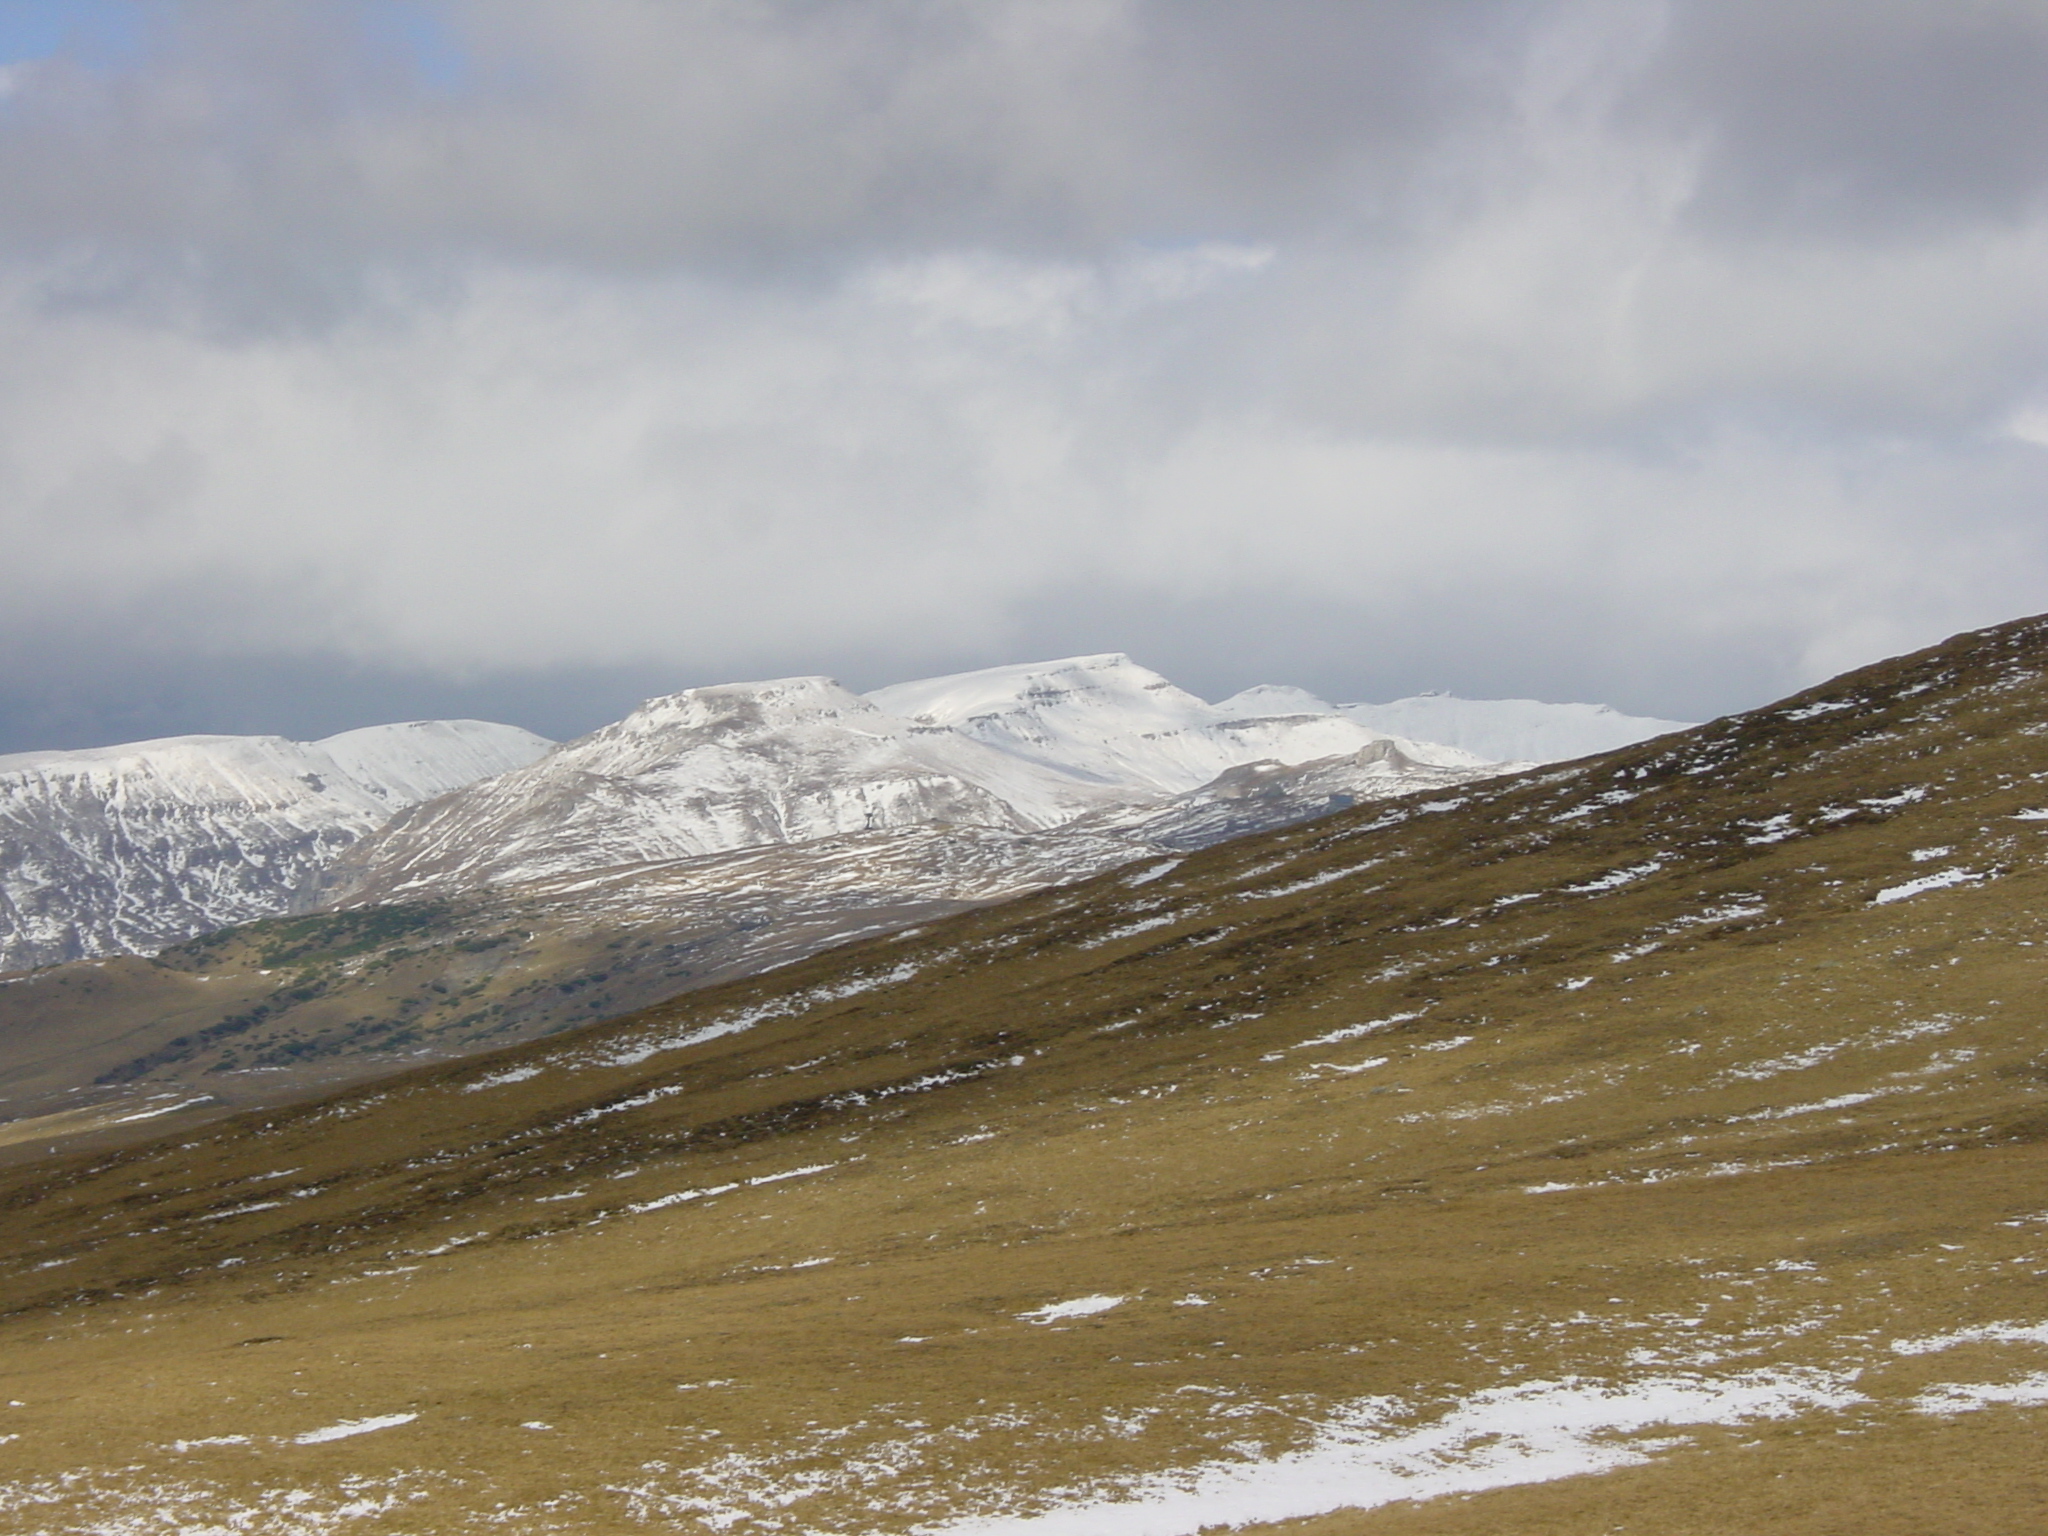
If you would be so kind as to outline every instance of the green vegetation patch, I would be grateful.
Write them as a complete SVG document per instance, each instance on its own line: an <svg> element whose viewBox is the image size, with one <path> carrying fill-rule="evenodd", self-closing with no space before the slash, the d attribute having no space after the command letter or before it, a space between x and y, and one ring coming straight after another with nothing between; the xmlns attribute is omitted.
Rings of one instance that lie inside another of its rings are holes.
<svg viewBox="0 0 2048 1536"><path fill-rule="evenodd" d="M450 926L457 914L456 903L441 901L383 905L293 917L268 919L221 930L166 951L159 959L180 969L201 967L221 960L240 946L253 951L255 962L265 968L333 962L375 950L407 937L420 937Z"/></svg>

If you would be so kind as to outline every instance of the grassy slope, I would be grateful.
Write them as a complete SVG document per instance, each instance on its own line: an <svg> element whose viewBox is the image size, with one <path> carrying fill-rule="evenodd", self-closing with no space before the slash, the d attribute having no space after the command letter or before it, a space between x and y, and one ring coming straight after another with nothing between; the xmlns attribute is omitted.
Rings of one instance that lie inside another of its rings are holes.
<svg viewBox="0 0 2048 1536"><path fill-rule="evenodd" d="M2047 799L2048 631L2030 621L1839 681L1796 703L1561 771L1342 817L980 912L680 999L627 1020L102 1158L57 1159L0 1174L0 1402L0 1510L18 1531L200 1529L242 1511L249 1531L599 1531L711 1527L879 1530L997 1510L1169 1466L1242 1466L1304 1448L1349 1405L1380 1398L1381 1437L1423 1427L1482 1393L1540 1383L1827 1381L1841 1407L1637 1438L1646 1467L1319 1520L1319 1532L2026 1529L2042 1505L2026 1407L1927 1413L1942 1383L2012 1383L2048 1366L2048 1348L1990 1337L1904 1354L1891 1341L2048 1319L2048 1027L2038 1004L2048 967ZM1126 1298L1100 1315L1038 1326L1019 1314L1088 1293ZM294 1437L342 1421L411 1413L411 1422L324 1443ZM1943 871L1960 883L1881 903L1878 894Z"/></svg>
<svg viewBox="0 0 2048 1536"><path fill-rule="evenodd" d="M259 921L186 942L151 959L119 957L44 968L0 983L0 1149L113 1146L207 1122L233 1109L295 1102L354 1081L540 1036L632 1011L687 989L743 975L858 937L959 910L973 903L890 891L880 871L872 889L821 896L800 870L769 876L739 901L728 898L715 876L817 851L780 849L605 875L602 903L537 887L484 893L461 900L395 904Z"/></svg>
<svg viewBox="0 0 2048 1536"><path fill-rule="evenodd" d="M66 1134L117 1144L156 1129L159 1118L125 1119L158 1110L167 1129L219 1117L224 1108L292 1101L355 1078L389 1073L421 1055L456 1054L613 1014L671 994L689 984L690 972L661 935L627 932L633 965L619 965L618 933L521 925L516 914L442 904L268 920L191 941L150 960L126 957L78 962L28 974L0 990L0 1091L13 1118L0 1124L0 1144L42 1145Z"/></svg>

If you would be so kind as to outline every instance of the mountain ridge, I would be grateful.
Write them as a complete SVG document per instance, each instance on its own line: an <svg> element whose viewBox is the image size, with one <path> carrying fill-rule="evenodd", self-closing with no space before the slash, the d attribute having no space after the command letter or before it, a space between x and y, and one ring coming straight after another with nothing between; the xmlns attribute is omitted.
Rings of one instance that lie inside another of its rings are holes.
<svg viewBox="0 0 2048 1536"><path fill-rule="evenodd" d="M1387 737L1332 715L1222 719L1205 703L1119 654L961 674L855 695L827 677L807 677L694 689L649 701L616 724L557 747L531 765L413 808L339 858L304 906L433 896L487 885L556 877L580 868L693 857L764 844L941 822L1027 831L1164 805L1256 760L1293 767L1388 746ZM1501 770L1460 753L1400 742L1396 756L1378 758L1388 775L1427 769L1434 778Z"/></svg>
<svg viewBox="0 0 2048 1536"><path fill-rule="evenodd" d="M694 856L742 846L936 821L1031 829L1193 791L1250 761L1269 758L1286 766L1351 756L1390 735L1328 707L1271 719L1207 704L1118 653L926 679L859 697L824 677L721 685L656 699L572 746L581 760L547 783L555 744L515 727L472 721L414 722L357 729L303 744L270 737L175 737L105 748L17 753L0 759L0 971L110 953L147 953L225 925L313 907L363 861L333 870L343 852L400 820L415 846L347 899L482 880L551 878L573 867ZM528 769L529 820L563 822L548 833L516 828L518 785L478 834L507 837L535 856L528 865L478 852L447 858L448 813L407 815L453 791ZM1404 761L1433 769L1480 767L1471 754L1394 737ZM647 761L645 748L694 734L690 763ZM886 723L877 699L953 717ZM970 694L988 706L978 714L958 706ZM800 736L819 753L806 765Z"/></svg>

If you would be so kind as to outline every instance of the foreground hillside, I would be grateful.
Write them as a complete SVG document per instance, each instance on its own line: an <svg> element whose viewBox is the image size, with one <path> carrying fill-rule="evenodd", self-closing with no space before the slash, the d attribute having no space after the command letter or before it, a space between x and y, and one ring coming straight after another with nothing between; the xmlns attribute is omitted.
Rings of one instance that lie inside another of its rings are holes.
<svg viewBox="0 0 2048 1536"><path fill-rule="evenodd" d="M614 1532L649 1530L1181 1533L1226 1520L1335 1532L2021 1531L2048 1515L2037 1418L2048 1404L2048 922L2048 624L2030 620L1844 678L1777 707L1575 765L1360 809L946 919L575 1033L112 1155L50 1159L0 1174L0 1507L10 1532Z"/></svg>

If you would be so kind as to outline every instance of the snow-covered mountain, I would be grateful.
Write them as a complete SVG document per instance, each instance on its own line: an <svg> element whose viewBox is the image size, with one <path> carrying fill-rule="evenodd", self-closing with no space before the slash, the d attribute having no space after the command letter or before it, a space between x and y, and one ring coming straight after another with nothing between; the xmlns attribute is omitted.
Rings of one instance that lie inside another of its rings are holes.
<svg viewBox="0 0 2048 1536"><path fill-rule="evenodd" d="M0 971L116 952L149 952L197 933L285 910L293 891L315 870L405 806L531 761L549 743L518 727L462 720L415 722L356 730L308 744L272 737L186 736L87 750L0 755Z"/></svg>
<svg viewBox="0 0 2048 1536"><path fill-rule="evenodd" d="M531 762L555 743L521 727L474 720L434 720L365 727L324 738L309 745L331 759L344 774L393 811Z"/></svg>
<svg viewBox="0 0 2048 1536"><path fill-rule="evenodd" d="M1578 756L1678 727L1590 706L1422 697L1383 705L1332 705L1302 690L1267 685L1212 705L1118 653L982 670L896 685L861 696L819 676L699 688L648 702L621 721L561 747L514 727L456 720L373 727L302 744L272 737L184 737L88 751L27 753L0 759L0 970L118 952L143 953L231 924L322 905L450 895L862 833L951 826L1021 834L1068 828L1093 842L1071 862L1097 868L1119 848L1189 847L1370 798L1454 784L1528 762Z"/></svg>
<svg viewBox="0 0 2048 1536"><path fill-rule="evenodd" d="M1009 755L955 733L898 720L829 679L814 677L700 688L649 701L623 720L551 751L533 763L402 815L326 882L354 901L464 891L561 875L867 831L951 822L1020 830L1053 825L1116 800L1104 787Z"/></svg>
<svg viewBox="0 0 2048 1536"><path fill-rule="evenodd" d="M1356 792L1384 794L1501 771L1461 751L1400 741L1333 713L1231 718L1120 654L974 672L887 688L863 697L820 677L696 689L648 702L620 723L555 749L533 764L411 810L349 852L322 879L318 900L355 902L447 894L776 843L940 823L1026 832L1167 804L1251 763L1297 766L1327 760Z"/></svg>
<svg viewBox="0 0 2048 1536"><path fill-rule="evenodd" d="M1527 699L1470 700L1433 692L1380 704L1361 703L1333 705L1302 689L1264 684L1246 690L1213 707L1229 717L1300 713L1341 717L1388 736L1436 743L1485 761L1542 763L1572 760L1690 727L1692 723L1623 714L1603 704L1551 703Z"/></svg>
<svg viewBox="0 0 2048 1536"><path fill-rule="evenodd" d="M1261 687L1213 706L1118 654L929 678L861 696L819 676L701 688L649 701L619 722L559 747L510 727L450 721L372 728L311 743L211 736L0 760L0 968L182 945L157 966L111 973L97 960L5 988L14 1016L78 1018L34 1075L44 1098L189 1090L225 1104L265 1102L329 1078L549 1032L972 906L1400 794L1457 788L1517 766L1395 733L1296 689ZM1531 705L1518 717L1524 741L1561 754L1582 747L1560 728L1591 712ZM212 977L190 997L164 982L164 967ZM1474 720L1502 725L1502 707L1469 704ZM318 914L280 924L237 925L291 913Z"/></svg>
<svg viewBox="0 0 2048 1536"><path fill-rule="evenodd" d="M881 709L929 725L943 726L1023 758L1053 765L1130 791L1146 787L1171 795L1196 789L1231 768L1262 759L1290 765L1350 754L1390 737L1412 763L1465 769L1508 758L1485 758L1355 721L1298 690L1262 690L1309 701L1312 707L1245 708L1245 693L1223 706L1212 706L1121 654L1111 653L1032 665L1000 667L883 688L866 696Z"/></svg>

